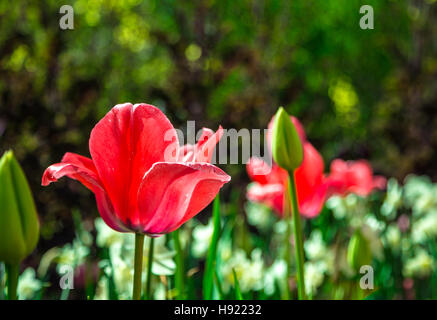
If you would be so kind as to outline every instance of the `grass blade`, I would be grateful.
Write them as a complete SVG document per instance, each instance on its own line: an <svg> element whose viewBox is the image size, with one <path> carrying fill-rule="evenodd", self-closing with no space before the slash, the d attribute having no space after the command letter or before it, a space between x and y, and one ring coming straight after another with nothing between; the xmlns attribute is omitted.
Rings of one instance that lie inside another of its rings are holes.
<svg viewBox="0 0 437 320"><path fill-rule="evenodd" d="M184 258L184 254L183 250L181 246L179 235L179 229L176 230L172 232L174 242L174 246L176 251L176 264L175 283L175 287L177 291L177 300L181 300L185 299L185 292L184 285L185 281Z"/></svg>
<svg viewBox="0 0 437 320"><path fill-rule="evenodd" d="M223 300L224 298L224 293L222 287L217 271L217 269L216 268L214 274L215 278L215 282L219 297L220 300Z"/></svg>
<svg viewBox="0 0 437 320"><path fill-rule="evenodd" d="M213 204L213 233L207 256L204 276L203 281L203 297L205 300L209 300L212 298L214 275L216 256L218 242L220 235L221 230L220 217L220 199L218 193Z"/></svg>
<svg viewBox="0 0 437 320"><path fill-rule="evenodd" d="M238 300L243 300L242 294L241 293L239 284L237 276L234 269L233 270L234 283L235 289L235 299Z"/></svg>

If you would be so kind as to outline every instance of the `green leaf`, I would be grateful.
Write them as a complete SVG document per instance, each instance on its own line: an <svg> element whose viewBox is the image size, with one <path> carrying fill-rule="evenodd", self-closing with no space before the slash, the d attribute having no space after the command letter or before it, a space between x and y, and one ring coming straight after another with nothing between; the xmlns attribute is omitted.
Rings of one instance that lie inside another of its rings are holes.
<svg viewBox="0 0 437 320"><path fill-rule="evenodd" d="M361 231L357 229L351 238L348 247L347 256L347 260L350 266L357 272L360 270L361 266L370 264L372 260L372 255L369 242L364 236Z"/></svg>
<svg viewBox="0 0 437 320"><path fill-rule="evenodd" d="M219 298L221 300L225 299L224 298L224 294L221 283L220 279L217 272L217 269L215 269L214 275L216 287L218 292Z"/></svg>
<svg viewBox="0 0 437 320"><path fill-rule="evenodd" d="M179 235L179 229L176 230L172 232L172 233L176 255L176 264L175 281L175 285L177 292L177 299L182 301L185 297L185 293L184 284L185 280L184 261L184 252L181 246Z"/></svg>
<svg viewBox="0 0 437 320"><path fill-rule="evenodd" d="M221 229L220 216L220 199L218 194L215 199L213 205L213 224L214 228L212 237L208 252L207 257L204 276L203 281L203 297L205 300L209 300L212 298L214 275L217 247L220 236Z"/></svg>
<svg viewBox="0 0 437 320"><path fill-rule="evenodd" d="M237 276L234 269L233 270L234 283L235 291L235 296L236 300L243 300L243 297L241 293L239 284Z"/></svg>

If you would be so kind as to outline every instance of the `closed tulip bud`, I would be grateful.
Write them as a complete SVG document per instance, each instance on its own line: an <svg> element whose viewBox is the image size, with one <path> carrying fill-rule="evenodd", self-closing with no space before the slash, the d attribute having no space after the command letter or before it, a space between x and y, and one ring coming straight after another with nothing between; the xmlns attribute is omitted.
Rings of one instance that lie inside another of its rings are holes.
<svg viewBox="0 0 437 320"><path fill-rule="evenodd" d="M281 107L280 107L275 116L272 132L272 153L274 161L281 167L289 171L292 171L298 168L301 164L303 160L303 147L297 131L287 112Z"/></svg>
<svg viewBox="0 0 437 320"><path fill-rule="evenodd" d="M27 181L23 171L14 156L12 151L6 151L0 160L0 260L10 265L17 265L32 252L37 243L39 235L39 224L37 216L35 204Z"/></svg>
<svg viewBox="0 0 437 320"><path fill-rule="evenodd" d="M349 264L354 270L358 272L363 265L368 265L371 263L372 257L369 241L364 237L360 230L356 230L354 234L350 240L347 253L347 260Z"/></svg>

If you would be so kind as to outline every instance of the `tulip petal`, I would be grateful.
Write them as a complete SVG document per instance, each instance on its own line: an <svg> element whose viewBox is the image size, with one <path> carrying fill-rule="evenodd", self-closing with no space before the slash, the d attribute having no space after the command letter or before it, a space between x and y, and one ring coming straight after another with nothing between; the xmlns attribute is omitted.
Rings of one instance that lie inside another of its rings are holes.
<svg viewBox="0 0 437 320"><path fill-rule="evenodd" d="M195 146L190 144L186 144L179 149L179 153L178 162L194 162L195 148Z"/></svg>
<svg viewBox="0 0 437 320"><path fill-rule="evenodd" d="M311 143L305 141L304 146L304 160L302 164L296 171L296 180L300 181L302 187L304 186L310 188L321 183L323 175L324 167L324 163L323 159L318 151L314 147Z"/></svg>
<svg viewBox="0 0 437 320"><path fill-rule="evenodd" d="M71 153L66 153L62 159L60 163L54 164L47 168L44 173L42 179L42 185L45 186L49 185L51 182L55 182L63 176L67 176L72 179L80 181L82 184L92 191L93 191L95 184L100 186L100 182L93 163L91 159L77 154Z"/></svg>
<svg viewBox="0 0 437 320"><path fill-rule="evenodd" d="M331 193L343 195L350 193L355 193L362 196L366 196L370 194L374 188L384 189L386 181L385 177L377 176L374 177L372 168L369 162L365 160L351 161L346 161L339 159L335 159L331 164L331 172L328 178L330 180L331 188Z"/></svg>
<svg viewBox="0 0 437 320"><path fill-rule="evenodd" d="M314 188L314 190L305 198L300 201L300 214L308 218L314 218L319 214L323 207L326 198L327 192L327 184L322 183Z"/></svg>
<svg viewBox="0 0 437 320"><path fill-rule="evenodd" d="M283 208L284 188L282 184L260 184L255 182L249 185L247 192L247 198L251 201L264 204L269 207L274 209L278 214L282 216L283 212Z"/></svg>
<svg viewBox="0 0 437 320"><path fill-rule="evenodd" d="M301 166L296 170L295 175L299 205L302 215L309 217L313 217L317 215L323 206L326 195L327 186L324 182L323 174L324 168L324 164L323 159L316 149L308 142L304 142L304 160Z"/></svg>
<svg viewBox="0 0 437 320"><path fill-rule="evenodd" d="M374 176L373 183L373 188L377 189L381 189L382 190L386 188L387 184L387 179L385 177L381 176L377 175L379 176Z"/></svg>
<svg viewBox="0 0 437 320"><path fill-rule="evenodd" d="M286 182L287 176L287 172L274 163L271 168L265 161L260 158L256 157L251 157L246 165L246 169L249 176L252 180L261 184L275 184L279 183L282 184Z"/></svg>
<svg viewBox="0 0 437 320"><path fill-rule="evenodd" d="M268 183L270 174L272 170L271 166L268 165L265 161L260 158L256 157L251 157L253 158L250 158L246 165L246 170L250 179L255 182L257 182L262 185L266 184Z"/></svg>
<svg viewBox="0 0 437 320"><path fill-rule="evenodd" d="M210 137L214 135L214 131L208 128L204 127L203 129L202 127L202 133L196 145L198 146L196 147L200 147L203 145L208 141ZM220 126L218 131L216 132L219 132L219 130L223 131L221 126Z"/></svg>
<svg viewBox="0 0 437 320"><path fill-rule="evenodd" d="M134 105L127 103L117 105L100 120L92 130L89 143L90 153L100 178L115 210L119 214L119 218L125 222L132 219L132 215L137 214L137 194L142 178L155 162L166 161L175 161L179 153L178 137L175 130L165 115L156 107L145 104Z"/></svg>
<svg viewBox="0 0 437 320"><path fill-rule="evenodd" d="M210 163L212 158L214 149L217 144L221 138L223 134L223 130L222 126L219 126L218 130L214 133L211 129L205 128L202 129L202 134L196 146L196 150L195 161L198 162L206 162Z"/></svg>
<svg viewBox="0 0 437 320"><path fill-rule="evenodd" d="M162 162L154 164L144 177L138 193L138 203L140 214L140 219L133 222L134 228L141 228L138 231L146 233L150 235L157 235L170 232L174 230L205 208L214 198L224 183L230 181L230 177L219 168L207 163L166 163Z"/></svg>
<svg viewBox="0 0 437 320"><path fill-rule="evenodd" d="M117 217L107 194L98 176L92 160L77 154L71 153L66 153L63 158L61 163L54 164L47 168L43 174L42 183L43 186L48 186L51 182L55 182L63 176L67 176L72 179L79 181L89 189L94 192L99 212L103 220L112 228L117 231L123 232L127 232L129 231Z"/></svg>

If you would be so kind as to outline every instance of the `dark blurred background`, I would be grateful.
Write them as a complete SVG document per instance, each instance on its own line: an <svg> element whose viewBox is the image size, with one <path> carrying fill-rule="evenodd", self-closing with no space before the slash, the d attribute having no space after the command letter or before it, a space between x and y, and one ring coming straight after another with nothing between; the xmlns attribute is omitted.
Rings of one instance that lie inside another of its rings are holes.
<svg viewBox="0 0 437 320"><path fill-rule="evenodd" d="M74 235L71 208L80 208L83 216L92 219L98 215L93 195L77 182L67 179L45 188L39 185L45 167L60 160L65 152L70 151L89 156L88 147L89 134L96 122L115 104L125 102L146 102L161 107L176 127L184 128L187 120L195 120L197 129L206 126L215 130L220 124L226 128L265 128L279 105L302 120L310 140L324 156L326 169L333 158L353 159L364 158L369 159L377 173L402 179L409 173L428 174L435 182L437 178L437 116L437 4L435 0L407 1L356 0L248 1L209 0L199 1L138 0L18 1L0 0L0 153L12 148L24 169L34 193L42 225L42 235L38 253L72 239ZM244 166L230 165L224 168L234 178L225 190L225 201L235 201L242 207L247 179ZM74 30L60 30L60 7L66 3L74 7ZM364 3L374 7L374 30L361 30L359 9Z"/></svg>

